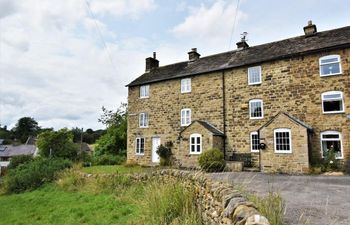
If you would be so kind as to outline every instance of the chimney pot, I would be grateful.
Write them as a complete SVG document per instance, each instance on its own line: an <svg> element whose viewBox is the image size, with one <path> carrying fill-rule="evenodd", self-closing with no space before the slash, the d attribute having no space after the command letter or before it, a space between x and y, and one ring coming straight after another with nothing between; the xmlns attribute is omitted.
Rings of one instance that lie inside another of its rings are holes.
<svg viewBox="0 0 350 225"><path fill-rule="evenodd" d="M154 69L159 67L159 62L156 58L156 52L153 52L153 58L151 57L146 58L146 72L149 72Z"/></svg>
<svg viewBox="0 0 350 225"><path fill-rule="evenodd" d="M312 20L309 20L308 23L308 25L303 28L304 30L305 36L307 37L315 35L317 33L317 29L316 25L312 23Z"/></svg>
<svg viewBox="0 0 350 225"><path fill-rule="evenodd" d="M236 43L238 49L240 50L247 49L249 46L247 42L247 37L248 33L247 32L243 32L241 35L241 41Z"/></svg>
<svg viewBox="0 0 350 225"><path fill-rule="evenodd" d="M188 52L189 57L189 61L192 62L200 58L200 54L197 52L197 48L192 48L190 52Z"/></svg>

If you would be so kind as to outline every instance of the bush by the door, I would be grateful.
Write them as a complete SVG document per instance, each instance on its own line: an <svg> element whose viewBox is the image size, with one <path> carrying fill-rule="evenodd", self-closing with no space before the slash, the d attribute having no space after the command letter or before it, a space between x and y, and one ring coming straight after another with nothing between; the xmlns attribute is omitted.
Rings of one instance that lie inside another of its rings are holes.
<svg viewBox="0 0 350 225"><path fill-rule="evenodd" d="M207 172L218 172L223 171L226 165L226 163L224 159L224 154L218 149L210 149L208 150L203 152L200 156L198 160L199 164L201 168L202 169Z"/></svg>

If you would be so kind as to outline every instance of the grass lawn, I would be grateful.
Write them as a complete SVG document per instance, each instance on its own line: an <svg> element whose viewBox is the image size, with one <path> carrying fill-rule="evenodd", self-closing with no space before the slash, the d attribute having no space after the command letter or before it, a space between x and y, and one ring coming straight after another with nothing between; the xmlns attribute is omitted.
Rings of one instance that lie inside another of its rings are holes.
<svg viewBox="0 0 350 225"><path fill-rule="evenodd" d="M114 166L97 166L95 167L82 168L76 167L62 171L56 181L49 183L34 191L17 194L0 194L0 205L1 209L0 218L0 225L77 225L81 224L98 225L111 225L115 224L130 225L140 224L157 225L170 224L171 221L177 221L177 224L198 225L200 221L198 211L194 204L195 200L194 189L189 188L185 188L181 182L160 182L156 180L145 182L135 182L125 173L130 173L155 169L153 168ZM104 176L92 177L81 176L81 170L88 173L119 173L119 176L108 177Z"/></svg>
<svg viewBox="0 0 350 225"><path fill-rule="evenodd" d="M104 225L111 224L131 224L138 219L139 211L137 204L129 199L124 199L111 194L107 194L101 193L97 194L82 192L68 192L61 190L52 183L35 191L20 194L4 195L0 196L1 215L0 224L13 225L20 225L35 224L39 225L88 224Z"/></svg>
<svg viewBox="0 0 350 225"><path fill-rule="evenodd" d="M117 173L122 174L131 173L135 173L149 171L155 169L155 168L144 167L138 166L127 167L120 165L113 165L111 166L108 165L104 166L99 166L85 167L81 169L83 172L91 174L113 174Z"/></svg>

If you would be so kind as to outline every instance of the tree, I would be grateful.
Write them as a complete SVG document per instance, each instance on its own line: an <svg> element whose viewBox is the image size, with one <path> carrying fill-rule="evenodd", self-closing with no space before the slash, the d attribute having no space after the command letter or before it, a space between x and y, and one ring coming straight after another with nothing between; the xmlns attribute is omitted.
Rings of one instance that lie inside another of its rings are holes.
<svg viewBox="0 0 350 225"><path fill-rule="evenodd" d="M103 114L99 120L102 123L107 126L107 132L98 139L96 143L97 143L95 150L96 155L111 154L118 154L125 153L126 148L127 136L127 103L121 103L120 107L114 113L112 110L108 110L104 107L102 107Z"/></svg>
<svg viewBox="0 0 350 225"><path fill-rule="evenodd" d="M15 137L21 141L23 143L25 143L29 136L36 136L40 128L34 118L28 117L24 117L20 118L14 128Z"/></svg>
<svg viewBox="0 0 350 225"><path fill-rule="evenodd" d="M47 157L58 157L73 160L77 158L78 153L79 149L77 145L73 143L73 136L71 132L67 129L65 128L58 131L46 131L42 133L38 136L37 144L39 151L40 156Z"/></svg>

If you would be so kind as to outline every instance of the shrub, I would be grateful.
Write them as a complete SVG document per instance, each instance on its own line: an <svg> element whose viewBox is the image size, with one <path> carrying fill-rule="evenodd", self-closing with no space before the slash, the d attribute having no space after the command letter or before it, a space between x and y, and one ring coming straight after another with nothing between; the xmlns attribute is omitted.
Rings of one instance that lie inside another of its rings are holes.
<svg viewBox="0 0 350 225"><path fill-rule="evenodd" d="M123 164L126 160L126 157L121 155L117 155L103 154L105 155L96 156L93 161L93 164L96 165L119 165Z"/></svg>
<svg viewBox="0 0 350 225"><path fill-rule="evenodd" d="M204 171L209 172L218 172L223 171L226 165L226 163L224 159L224 155L220 150L216 149L210 149L208 150L203 152L200 156L198 160L200 166Z"/></svg>
<svg viewBox="0 0 350 225"><path fill-rule="evenodd" d="M18 167L19 165L27 163L32 161L33 159L34 158L30 155L17 155L19 156L15 156L11 157L11 159L9 165L8 164L8 169L14 169Z"/></svg>
<svg viewBox="0 0 350 225"><path fill-rule="evenodd" d="M5 187L6 192L11 193L17 193L22 192L28 190L33 190L39 187L45 183L53 181L56 177L57 172L64 169L69 167L72 165L70 161L59 158L55 159L48 159L38 158L30 162L20 165L16 168L9 171L4 181Z"/></svg>
<svg viewBox="0 0 350 225"><path fill-rule="evenodd" d="M160 145L157 150L158 151L156 151L158 155L159 155L161 160L160 161L160 165L163 166L167 166L171 164L170 159L170 158L172 154L171 149L162 145Z"/></svg>
<svg viewBox="0 0 350 225"><path fill-rule="evenodd" d="M327 153L326 153L323 161L322 172L333 171L338 171L342 168L341 167L339 160L336 159L336 154L334 150L328 150Z"/></svg>

